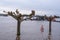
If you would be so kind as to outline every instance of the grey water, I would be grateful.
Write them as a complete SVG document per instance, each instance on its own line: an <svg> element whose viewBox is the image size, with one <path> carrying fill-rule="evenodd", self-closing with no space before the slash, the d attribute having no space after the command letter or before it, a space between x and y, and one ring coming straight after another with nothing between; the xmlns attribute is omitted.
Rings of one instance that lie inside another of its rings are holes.
<svg viewBox="0 0 60 40"><path fill-rule="evenodd" d="M23 21L21 24L21 33L20 37L21 35L21 40L42 40L43 37L43 40L47 40L48 38L49 24L49 22L47 21ZM16 36L17 28L17 21L13 18L9 16L10 17L0 17L0 40L16 40ZM54 22L52 22L52 31L51 40L60 40L60 23ZM44 28L44 32L42 34L40 28L41 26L42 24ZM43 35L43 36L42 37L42 35Z"/></svg>

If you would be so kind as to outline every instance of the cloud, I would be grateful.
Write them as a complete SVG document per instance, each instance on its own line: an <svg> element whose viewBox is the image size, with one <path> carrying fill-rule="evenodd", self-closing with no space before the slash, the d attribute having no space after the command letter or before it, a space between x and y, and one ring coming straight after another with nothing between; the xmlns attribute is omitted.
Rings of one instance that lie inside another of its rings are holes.
<svg viewBox="0 0 60 40"><path fill-rule="evenodd" d="M9 10L13 11L14 9L14 8L2 6L0 6L0 11L6 10L7 11L11 11Z"/></svg>
<svg viewBox="0 0 60 40"><path fill-rule="evenodd" d="M60 13L59 9L58 11L54 10L35 10L37 16L38 15L50 15L48 16L53 15L60 15L59 13ZM4 9L6 11L14 11L15 13L16 8L8 7L6 7L0 6L0 13L3 13ZM22 14L27 14L27 15L31 13L31 10L26 10L28 9L25 10L19 9L19 12Z"/></svg>
<svg viewBox="0 0 60 40"><path fill-rule="evenodd" d="M60 2L59 0L1 0L0 2L0 6L10 7L14 8L25 9L34 9L38 10L45 9L60 9L60 4L59 6Z"/></svg>

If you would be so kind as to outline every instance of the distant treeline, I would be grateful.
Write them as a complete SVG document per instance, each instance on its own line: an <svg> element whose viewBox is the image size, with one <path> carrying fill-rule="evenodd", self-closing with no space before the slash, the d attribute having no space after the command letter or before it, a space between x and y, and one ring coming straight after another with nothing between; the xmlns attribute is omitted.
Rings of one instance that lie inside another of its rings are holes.
<svg viewBox="0 0 60 40"><path fill-rule="evenodd" d="M0 16L8 16L8 14L0 14Z"/></svg>

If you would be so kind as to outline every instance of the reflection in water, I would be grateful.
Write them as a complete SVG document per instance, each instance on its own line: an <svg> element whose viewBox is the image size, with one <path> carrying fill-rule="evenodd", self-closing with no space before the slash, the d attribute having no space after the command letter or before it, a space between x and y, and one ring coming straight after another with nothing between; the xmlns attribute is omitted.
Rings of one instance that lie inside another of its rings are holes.
<svg viewBox="0 0 60 40"><path fill-rule="evenodd" d="M20 36L18 35L17 34L16 40L20 40Z"/></svg>
<svg viewBox="0 0 60 40"><path fill-rule="evenodd" d="M48 35L48 40L52 40L52 35L50 31Z"/></svg>
<svg viewBox="0 0 60 40"><path fill-rule="evenodd" d="M17 27L16 26L18 25L16 24L16 20L15 21L13 21L14 19L12 19L11 17L8 17L8 18L5 17L5 18L3 17L2 18L0 17L0 40L19 40L20 38L21 40L41 40L41 37L42 36L40 31L40 26L42 24L44 25L44 33L43 33L44 40L52 40L53 39L53 40L60 40L60 31L59 30L60 30L60 23L52 22L52 32L51 33L52 33L52 36L50 35L50 36L48 36L48 30L49 30L49 22L46 22L45 20L43 24L43 21L24 21L24 22L22 22L22 24L21 24L21 36L18 36L16 34L17 31L16 31L17 30ZM53 36L53 38L52 37ZM9 20L9 21L8 20ZM3 24L3 25L2 25ZM16 37L17 36L17 37ZM48 36L48 37L47 36Z"/></svg>
<svg viewBox="0 0 60 40"><path fill-rule="evenodd" d="M51 40L51 35L48 35L48 40Z"/></svg>

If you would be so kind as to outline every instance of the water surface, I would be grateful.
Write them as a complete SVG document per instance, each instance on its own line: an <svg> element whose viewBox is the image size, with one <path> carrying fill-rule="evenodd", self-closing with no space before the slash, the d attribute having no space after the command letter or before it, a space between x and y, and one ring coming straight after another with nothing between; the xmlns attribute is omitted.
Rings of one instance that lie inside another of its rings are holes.
<svg viewBox="0 0 60 40"><path fill-rule="evenodd" d="M48 37L49 23L48 21L23 21L21 24L21 40L42 40L42 38L44 38L44 40L46 40ZM13 18L9 16L10 17L0 17L0 40L15 40L16 39L17 25L17 21ZM60 28L60 23L52 22L52 34L51 38L53 38L50 40L60 40L60 30L59 32ZM40 28L42 24L44 28L44 30L43 34L41 33ZM41 36L43 35L43 37Z"/></svg>

